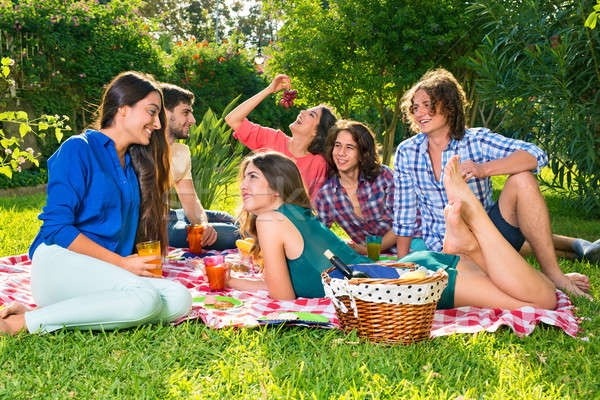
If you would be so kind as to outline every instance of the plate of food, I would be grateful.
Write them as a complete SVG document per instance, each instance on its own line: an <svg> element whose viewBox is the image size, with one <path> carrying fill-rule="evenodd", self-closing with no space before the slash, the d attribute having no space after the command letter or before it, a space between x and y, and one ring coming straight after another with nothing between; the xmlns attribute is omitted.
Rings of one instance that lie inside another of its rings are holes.
<svg viewBox="0 0 600 400"><path fill-rule="evenodd" d="M325 324L329 324L330 320L326 317L320 314L313 313L307 312L272 312L264 316L257 318L260 323L269 323L273 324L290 322L288 323L311 323L316 325Z"/></svg>
<svg viewBox="0 0 600 400"><path fill-rule="evenodd" d="M239 307L243 305L242 301L233 297L216 295L214 296L207 295L193 298L194 303L200 303L201 306L210 309L215 309L224 310Z"/></svg>

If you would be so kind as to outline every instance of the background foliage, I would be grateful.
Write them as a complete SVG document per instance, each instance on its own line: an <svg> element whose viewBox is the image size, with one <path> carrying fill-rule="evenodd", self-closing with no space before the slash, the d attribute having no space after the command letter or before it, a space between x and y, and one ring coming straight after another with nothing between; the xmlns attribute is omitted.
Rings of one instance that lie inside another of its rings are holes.
<svg viewBox="0 0 600 400"><path fill-rule="evenodd" d="M199 198L205 209L210 209L216 199L223 198L226 193L228 185L235 181L244 152L244 148L232 135L232 131L226 124L224 120L225 115L233 108L239 98L239 96L225 107L222 115L219 119L209 107L200 123L190 129L190 136L186 142L190 149L192 164L192 174L194 178L194 185Z"/></svg>
<svg viewBox="0 0 600 400"><path fill-rule="evenodd" d="M478 76L478 88L481 98L497 110L496 124L492 128L506 135L536 142L548 152L554 174L551 180L545 180L546 184L558 190L564 190L580 199L585 211L600 215L600 109L600 30L590 30L583 25L594 4L591 0L547 1L531 0L520 2L505 0L475 2L471 9L474 16L482 21L487 34L484 44L473 59L473 65Z"/></svg>
<svg viewBox="0 0 600 400"><path fill-rule="evenodd" d="M397 129L400 116L400 100L405 91L430 68L443 66L462 76L464 55L470 54L480 40L477 27L464 12L466 0L425 0L416 5L413 1L379 0L365 2L350 0L336 0L327 2L270 0L269 4L284 10L283 25L279 32L280 40L271 50L271 68L284 71L294 78L300 94L308 104L328 103L336 107L343 118L352 117L367 121L377 131L383 131L383 159L387 163L393 151L395 135L400 139L404 136L404 128Z"/></svg>

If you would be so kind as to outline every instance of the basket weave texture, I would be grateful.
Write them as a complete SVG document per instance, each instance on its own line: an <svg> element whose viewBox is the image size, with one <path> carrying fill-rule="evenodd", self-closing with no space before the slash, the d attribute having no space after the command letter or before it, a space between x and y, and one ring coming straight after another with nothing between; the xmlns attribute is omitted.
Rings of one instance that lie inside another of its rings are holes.
<svg viewBox="0 0 600 400"><path fill-rule="evenodd" d="M427 304L393 304L363 300L356 297L352 299L348 296L338 296L333 302L342 329L347 330L356 329L359 336L375 342L410 344L429 339L434 315L439 298ZM447 272L440 271L431 276L421 279L389 279L355 278L347 281L349 285L370 285L379 284L395 286L396 291L401 286L406 286L430 283L447 280ZM330 268L322 273L322 278L324 285L330 285L332 278L327 274L335 268ZM417 265L410 263L399 263L386 266L397 268L413 268ZM344 305L346 310L338 306L340 302Z"/></svg>

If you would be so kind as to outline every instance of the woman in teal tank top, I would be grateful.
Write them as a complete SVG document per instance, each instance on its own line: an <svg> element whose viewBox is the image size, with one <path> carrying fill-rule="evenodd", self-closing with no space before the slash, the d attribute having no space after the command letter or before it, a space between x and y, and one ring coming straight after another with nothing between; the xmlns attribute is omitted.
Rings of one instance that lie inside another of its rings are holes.
<svg viewBox="0 0 600 400"><path fill-rule="evenodd" d="M268 290L271 297L280 300L291 300L297 297L323 297L324 293L320 277L321 272L331 265L323 255L324 249L329 249L347 264L370 262L368 258L360 255L319 222L314 213L300 174L294 162L280 153L270 151L251 155L243 161L240 170L243 210L240 216L241 230L257 239L251 252L256 255L261 251L264 263L263 280L250 280L228 277L226 286L241 290ZM428 251L415 252L403 257L401 261L414 262L430 269L445 268L449 275L449 281L437 308L449 308L468 305L513 309L525 306L541 308L554 308L556 303L554 286L543 274L529 266L498 232L481 206L460 175L457 158L448 163L444 172L444 182L451 202L446 214L447 234L444 250L447 254Z"/></svg>

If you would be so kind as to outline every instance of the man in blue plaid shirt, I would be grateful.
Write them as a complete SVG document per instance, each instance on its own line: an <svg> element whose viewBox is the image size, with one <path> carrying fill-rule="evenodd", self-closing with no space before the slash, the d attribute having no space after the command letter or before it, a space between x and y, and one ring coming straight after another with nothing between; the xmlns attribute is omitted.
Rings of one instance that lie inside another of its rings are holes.
<svg viewBox="0 0 600 400"><path fill-rule="evenodd" d="M459 155L461 172L471 189L482 203L496 226L509 243L519 251L526 240L533 250L543 271L557 287L578 295L588 296L589 278L579 273L563 274L557 263L547 207L533 172L538 173L548 162L547 155L538 147L530 143L505 137L484 128L466 129L464 110L466 99L462 88L451 73L440 68L429 72L404 95L402 108L414 131L421 132L398 145L394 160L394 175L395 191L393 231L397 236L397 250L399 258L408 253L418 209L421 215L421 233L429 250L442 251L445 232L444 209L448 202L443 183L443 168L453 155ZM492 186L490 177L496 175L509 175L498 202L492 200Z"/></svg>

